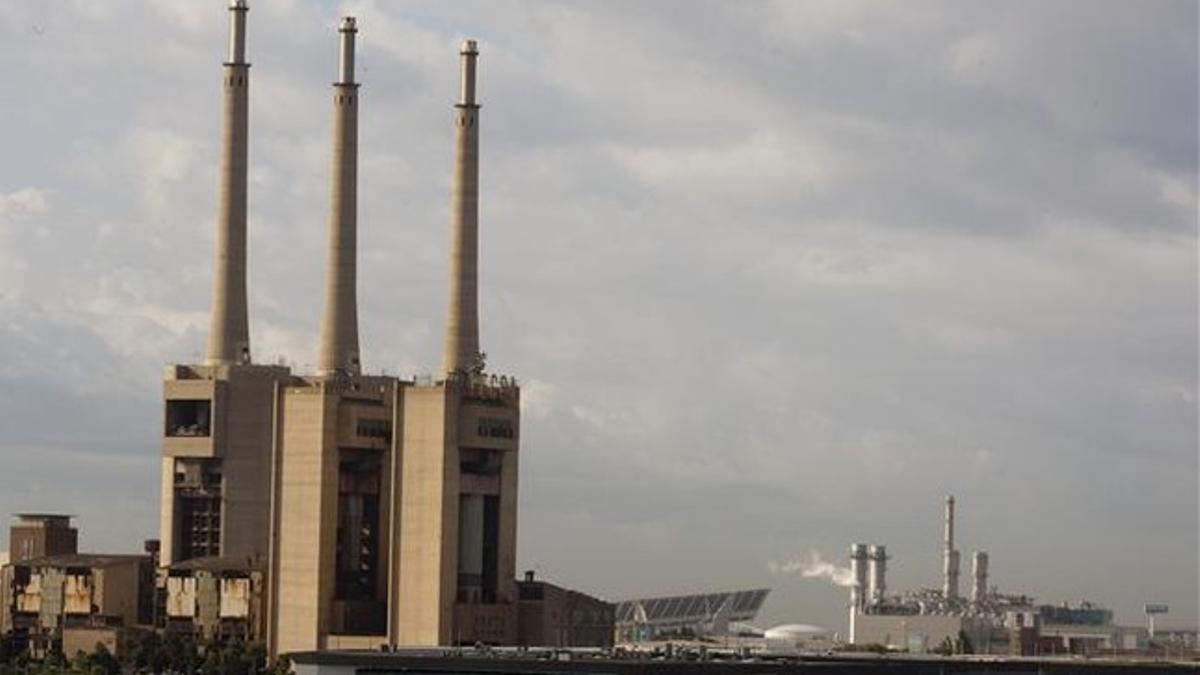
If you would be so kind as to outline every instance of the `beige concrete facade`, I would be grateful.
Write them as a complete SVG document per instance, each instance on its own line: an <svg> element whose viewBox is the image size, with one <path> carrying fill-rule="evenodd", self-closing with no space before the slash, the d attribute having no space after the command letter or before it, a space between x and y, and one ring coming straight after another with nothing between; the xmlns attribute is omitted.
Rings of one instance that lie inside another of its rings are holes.
<svg viewBox="0 0 1200 675"><path fill-rule="evenodd" d="M189 598L224 598L213 586L216 577L184 574L188 561L245 560L245 570L263 569L263 629L269 653L380 645L516 644L517 634L516 550L519 428L519 390L514 380L484 374L479 346L477 272L478 140L474 41L462 46L462 98L455 108L455 166L451 203L451 287L443 369L447 379L425 383L360 374L356 297L357 84L353 75L355 21L348 17L341 22L341 78L334 85L333 145L326 296L316 374L302 377L284 367L251 364L245 314L246 124L248 65L244 62L245 2L231 0L230 59L226 71L212 333L206 365L171 365L165 374L162 469L161 561L174 581L179 618L208 625L224 600L186 607Z"/></svg>
<svg viewBox="0 0 1200 675"><path fill-rule="evenodd" d="M287 367L233 364L220 366L195 366L177 365L168 367L164 384L163 474L162 482L161 561L163 565L196 557L229 556L265 561L268 551L271 467L274 436L274 392L277 384L291 377Z"/></svg>
<svg viewBox="0 0 1200 675"><path fill-rule="evenodd" d="M437 645L482 642L511 645L516 635L515 547L516 543L516 501L519 435L519 390L513 385L493 383L481 377L464 377L430 386L411 388L406 392L404 410L403 481L400 549L401 553L398 642L402 644ZM462 504L475 496L487 501L482 532L463 533ZM481 579L461 564L463 553L478 545L484 558Z"/></svg>
<svg viewBox="0 0 1200 675"><path fill-rule="evenodd" d="M333 378L297 378L279 389L278 424L275 543L272 559L268 639L272 654L353 644L440 645L463 643L515 644L517 629L515 580L517 460L520 396L514 384L482 378L421 386L393 378L360 376ZM462 503L477 498L483 506L478 526L469 531L462 528ZM368 576L338 557L351 548L367 552ZM476 551L480 569L463 573L463 550ZM368 534L369 542L346 538L356 531Z"/></svg>
<svg viewBox="0 0 1200 675"><path fill-rule="evenodd" d="M119 657L124 656L124 644L121 638L123 632L120 628L102 627L72 627L63 631L62 640L62 654L69 656L73 656L79 652L90 654L95 651L98 645L103 645L110 653Z"/></svg>
<svg viewBox="0 0 1200 675"><path fill-rule="evenodd" d="M386 642L392 561L392 517L396 468L394 439L399 381L393 378L365 377L349 378L313 378L296 381L280 390L279 484L276 491L277 541L273 564L273 593L278 599L272 609L271 647L279 652L323 648L331 635L374 635Z"/></svg>

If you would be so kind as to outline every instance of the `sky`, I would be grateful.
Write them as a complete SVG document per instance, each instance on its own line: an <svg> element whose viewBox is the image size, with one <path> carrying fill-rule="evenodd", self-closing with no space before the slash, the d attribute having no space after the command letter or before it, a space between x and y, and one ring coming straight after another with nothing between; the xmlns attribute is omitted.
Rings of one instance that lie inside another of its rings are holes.
<svg viewBox="0 0 1200 675"><path fill-rule="evenodd" d="M992 584L1049 602L1090 600L1113 607L1120 622L1139 625L1143 602L1170 603L1160 625L1196 626L1198 595L1197 328L1197 4L1193 2L548 2L424 2L261 0L251 3L250 329L255 360L312 369L321 305L337 16L359 17L360 140L359 299L363 362L368 371L412 376L437 368L445 308L451 131L459 40L480 40L482 342L491 370L516 376L523 386L518 569L609 599L762 586L773 589L758 623L806 622L844 631L845 589L784 571L793 560L843 560L850 542L887 544L892 590L938 585L942 499L957 496L959 550L990 552ZM85 550L132 551L157 533L161 377L165 364L200 360L208 333L221 69L227 28L221 0L0 2L0 513L46 510L76 513Z"/></svg>

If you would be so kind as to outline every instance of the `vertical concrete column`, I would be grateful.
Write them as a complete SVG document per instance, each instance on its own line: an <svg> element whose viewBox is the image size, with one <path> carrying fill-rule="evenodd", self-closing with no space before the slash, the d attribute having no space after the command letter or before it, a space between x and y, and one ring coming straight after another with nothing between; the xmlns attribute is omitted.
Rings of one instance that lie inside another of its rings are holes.
<svg viewBox="0 0 1200 675"><path fill-rule="evenodd" d="M468 602L479 602L482 586L484 560L483 556L485 511L483 494L461 494L459 505L459 521L458 584L459 591L464 593Z"/></svg>
<svg viewBox="0 0 1200 675"><path fill-rule="evenodd" d="M317 366L317 374L328 375L339 373L358 375L361 369L359 350L356 291L356 252L358 113L358 84L354 82L354 43L357 30L355 17L344 17L338 29L341 37L339 79L333 86L333 134L331 168L331 195L324 312Z"/></svg>
<svg viewBox="0 0 1200 675"><path fill-rule="evenodd" d="M973 574L972 595L971 600L977 607L982 605L987 600L987 585L989 557L987 552L978 551L973 554Z"/></svg>
<svg viewBox="0 0 1200 675"><path fill-rule="evenodd" d="M868 549L869 582L868 591L868 604L879 604L884 602L886 598L886 564L888 559L885 545L871 545Z"/></svg>
<svg viewBox="0 0 1200 675"><path fill-rule="evenodd" d="M465 40L461 46L461 95L454 112L455 141L454 148L454 165L451 188L449 301L443 359L443 372L447 374L472 371L479 357L478 286L478 243L479 107L475 93L477 50L475 40Z"/></svg>
<svg viewBox="0 0 1200 675"><path fill-rule="evenodd" d="M959 571L960 567L959 552L955 549L954 538L955 500L953 496L947 496L945 504L944 531L943 560L943 596L947 601L957 600L959 593Z"/></svg>
<svg viewBox="0 0 1200 675"><path fill-rule="evenodd" d="M229 60L223 65L223 121L221 139L217 224L215 241L214 286L211 323L206 363L214 365L250 362L246 280L246 251L249 65L245 60L245 30L247 6L245 0L229 0L230 22Z"/></svg>

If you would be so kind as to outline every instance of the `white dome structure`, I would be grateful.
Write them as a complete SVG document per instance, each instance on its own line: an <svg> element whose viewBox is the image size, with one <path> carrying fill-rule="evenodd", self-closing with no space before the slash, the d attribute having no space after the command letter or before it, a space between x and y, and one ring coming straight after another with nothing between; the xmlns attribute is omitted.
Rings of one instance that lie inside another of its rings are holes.
<svg viewBox="0 0 1200 675"><path fill-rule="evenodd" d="M832 636L830 631L822 627L805 624L786 624L773 627L765 631L763 635L769 652L814 651L822 651L828 649L832 642Z"/></svg>
<svg viewBox="0 0 1200 675"><path fill-rule="evenodd" d="M785 640L808 639L815 637L828 637L830 633L827 629L817 626L805 624L787 624L773 627L765 631L764 638L771 640Z"/></svg>

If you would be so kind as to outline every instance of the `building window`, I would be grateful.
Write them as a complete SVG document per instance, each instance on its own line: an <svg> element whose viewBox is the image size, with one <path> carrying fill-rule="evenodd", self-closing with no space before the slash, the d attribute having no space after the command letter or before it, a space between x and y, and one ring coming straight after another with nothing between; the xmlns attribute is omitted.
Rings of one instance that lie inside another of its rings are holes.
<svg viewBox="0 0 1200 675"><path fill-rule="evenodd" d="M390 424L387 420L369 419L358 419L356 425L356 435L360 437L369 438L378 438L389 442L391 438L391 429Z"/></svg>
<svg viewBox="0 0 1200 675"><path fill-rule="evenodd" d="M169 437L207 437L211 435L211 401L205 399L195 400L179 399L181 400L168 400L166 404L166 412L165 435Z"/></svg>

